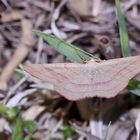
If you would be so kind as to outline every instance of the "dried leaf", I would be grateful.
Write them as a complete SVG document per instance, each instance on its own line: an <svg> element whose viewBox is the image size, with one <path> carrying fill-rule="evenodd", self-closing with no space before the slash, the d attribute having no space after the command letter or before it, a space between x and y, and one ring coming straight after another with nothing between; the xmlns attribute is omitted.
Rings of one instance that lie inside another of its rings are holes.
<svg viewBox="0 0 140 140"><path fill-rule="evenodd" d="M91 1L83 0L70 0L69 3L68 7L72 10L79 14L79 15L84 16L91 15L91 7L90 7L92 2Z"/></svg>
<svg viewBox="0 0 140 140"><path fill-rule="evenodd" d="M106 61L102 61L99 63L92 61L90 61L86 64L69 63L39 64L32 64L28 66L25 66L24 69L33 76L43 81L51 84L54 86L54 90L61 94L63 96L70 100L79 100L88 97L104 97L108 98L116 96L119 92L127 86L129 80L134 77L134 76L140 72L140 56L135 56L131 57L128 57L124 58L114 59Z"/></svg>

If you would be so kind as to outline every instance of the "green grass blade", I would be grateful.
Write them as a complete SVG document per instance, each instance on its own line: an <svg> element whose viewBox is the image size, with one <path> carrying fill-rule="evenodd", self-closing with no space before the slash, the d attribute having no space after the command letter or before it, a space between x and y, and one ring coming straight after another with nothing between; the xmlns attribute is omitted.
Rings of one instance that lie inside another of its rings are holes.
<svg viewBox="0 0 140 140"><path fill-rule="evenodd" d="M120 0L115 0L115 2L117 10L118 20L119 26L120 38L121 46L123 57L131 56L131 51L129 47L129 40L127 31L125 21L124 15L121 10L120 4Z"/></svg>
<svg viewBox="0 0 140 140"><path fill-rule="evenodd" d="M66 41L61 40L56 37L52 35L51 35L41 32L40 33L39 31L35 33L49 43L49 45L55 49L59 52L66 56L70 59L79 63L81 63L87 60L90 60L93 56L89 53L71 44L64 42Z"/></svg>
<svg viewBox="0 0 140 140"><path fill-rule="evenodd" d="M105 135L103 139L104 140L108 140L109 130L111 123L110 121L109 124L106 130Z"/></svg>
<svg viewBox="0 0 140 140"><path fill-rule="evenodd" d="M23 138L23 132L22 121L20 117L19 118L15 118L17 119L13 122L12 129L12 140L22 140Z"/></svg>
<svg viewBox="0 0 140 140"><path fill-rule="evenodd" d="M121 43L121 47L123 55L123 57L131 56L131 51L129 47L129 40L127 31L125 21L125 19L120 7L120 0L115 0L117 11L118 17L119 27L120 37ZM140 81L136 81L138 80L131 79L128 84L128 88L130 92L138 96L140 96Z"/></svg>

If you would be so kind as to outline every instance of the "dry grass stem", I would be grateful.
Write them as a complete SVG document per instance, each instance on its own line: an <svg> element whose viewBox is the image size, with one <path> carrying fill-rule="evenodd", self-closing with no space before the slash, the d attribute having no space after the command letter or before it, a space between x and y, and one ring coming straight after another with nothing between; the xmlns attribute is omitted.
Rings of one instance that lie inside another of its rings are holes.
<svg viewBox="0 0 140 140"><path fill-rule="evenodd" d="M4 23L18 20L20 20L24 17L17 11L13 11L10 13L1 13L0 16L1 16L0 21Z"/></svg>
<svg viewBox="0 0 140 140"><path fill-rule="evenodd" d="M30 20L24 19L23 18L21 22L22 30L22 34L21 41L19 45L15 51L15 53L13 55L11 59L3 70L3 71L0 76L0 88L1 90L5 90L7 89L7 85L9 81L9 80L12 76L13 73L15 69L24 59L27 55L31 48L34 46L35 42L33 38L32 27L32 22L31 24Z"/></svg>

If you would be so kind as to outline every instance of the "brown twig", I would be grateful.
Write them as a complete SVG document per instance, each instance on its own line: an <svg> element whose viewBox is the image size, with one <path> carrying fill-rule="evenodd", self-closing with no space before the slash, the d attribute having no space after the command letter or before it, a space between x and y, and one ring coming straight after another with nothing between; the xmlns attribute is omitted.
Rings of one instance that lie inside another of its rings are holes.
<svg viewBox="0 0 140 140"><path fill-rule="evenodd" d="M22 30L22 34L21 41L15 52L13 56L9 62L3 70L2 74L1 72L0 81L0 89L2 90L6 90L7 88L7 84L12 76L13 73L15 69L27 55L30 49L34 44L35 42L33 38L32 29L32 23L29 21L31 20L23 19L21 21Z"/></svg>
<svg viewBox="0 0 140 140"><path fill-rule="evenodd" d="M17 11L13 11L10 13L1 13L0 16L0 21L3 23L14 21L23 19L23 16Z"/></svg>

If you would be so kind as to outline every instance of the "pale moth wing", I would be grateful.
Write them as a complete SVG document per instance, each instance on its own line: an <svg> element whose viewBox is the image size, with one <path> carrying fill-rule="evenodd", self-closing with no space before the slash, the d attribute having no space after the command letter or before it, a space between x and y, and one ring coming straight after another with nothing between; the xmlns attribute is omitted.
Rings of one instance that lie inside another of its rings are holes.
<svg viewBox="0 0 140 140"><path fill-rule="evenodd" d="M64 63L42 64L32 64L24 67L24 70L33 76L41 80L41 81L53 84L54 88L54 90L69 100L78 100L90 97L96 97L94 96L108 98L116 96L119 92L127 86L129 80L135 76L136 74L140 73L140 56L131 56L133 57L128 57L103 61L99 63L91 61L90 60L87 64L71 63Z"/></svg>

